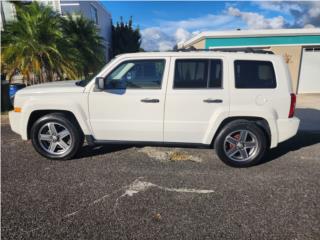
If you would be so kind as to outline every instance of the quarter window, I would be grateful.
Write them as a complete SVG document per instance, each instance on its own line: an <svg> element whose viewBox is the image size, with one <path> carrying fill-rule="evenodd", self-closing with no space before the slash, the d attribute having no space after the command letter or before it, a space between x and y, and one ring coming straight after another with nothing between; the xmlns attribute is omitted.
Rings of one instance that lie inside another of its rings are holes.
<svg viewBox="0 0 320 240"><path fill-rule="evenodd" d="M222 88L222 61L214 59L215 60L203 59L184 59L182 60L176 60L175 66L174 87L176 89L196 89L217 88Z"/></svg>
<svg viewBox="0 0 320 240"><path fill-rule="evenodd" d="M234 62L235 74L235 84L236 88L276 88L276 79L274 70L272 62L266 61L262 61L242 60L238 60Z"/></svg>
<svg viewBox="0 0 320 240"><path fill-rule="evenodd" d="M165 60L136 60L134 61L127 61L122 63L117 67L107 76L106 81L106 88L111 89L161 89L161 85L162 81L165 64Z"/></svg>

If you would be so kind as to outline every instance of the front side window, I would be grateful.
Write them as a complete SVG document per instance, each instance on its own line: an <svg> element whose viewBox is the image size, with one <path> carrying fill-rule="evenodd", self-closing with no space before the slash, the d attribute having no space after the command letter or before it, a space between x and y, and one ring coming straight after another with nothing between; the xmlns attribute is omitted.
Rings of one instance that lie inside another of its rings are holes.
<svg viewBox="0 0 320 240"><path fill-rule="evenodd" d="M162 81L165 64L165 60L134 60L132 61L126 61L117 66L106 78L106 88L111 89L161 89L161 85Z"/></svg>
<svg viewBox="0 0 320 240"><path fill-rule="evenodd" d="M276 88L276 79L274 70L272 62L266 61L241 60L234 61L235 79L235 84L236 88Z"/></svg>
<svg viewBox="0 0 320 240"><path fill-rule="evenodd" d="M207 59L184 59L182 60L176 60L175 66L174 85L173 87L176 89L196 89L217 88L222 88L222 61L214 59L211 60Z"/></svg>

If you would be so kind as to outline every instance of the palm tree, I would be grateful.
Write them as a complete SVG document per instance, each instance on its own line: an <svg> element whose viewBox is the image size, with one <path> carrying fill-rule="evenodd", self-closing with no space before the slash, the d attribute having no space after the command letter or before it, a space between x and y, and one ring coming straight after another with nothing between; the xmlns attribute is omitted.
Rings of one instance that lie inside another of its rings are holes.
<svg viewBox="0 0 320 240"><path fill-rule="evenodd" d="M25 76L30 84L30 76L33 74L37 75L42 82L47 78L50 82L53 78L53 75L56 74L61 77L64 75L70 78L76 78L76 65L72 58L72 51L65 48L64 46L68 45L68 40L63 35L61 28L61 17L50 8L39 5L36 1L25 6L17 6L17 20L6 24L1 40L2 49L1 58L1 62L5 63L7 72L11 79L14 73L18 70Z"/></svg>
<svg viewBox="0 0 320 240"><path fill-rule="evenodd" d="M93 21L87 19L82 15L72 15L68 14L62 21L62 29L65 37L68 41L69 47L73 47L78 50L77 66L80 73L86 78L92 73L93 73L100 69L104 65L106 61L104 53L105 53L104 45L102 44L103 38L99 36L97 28Z"/></svg>

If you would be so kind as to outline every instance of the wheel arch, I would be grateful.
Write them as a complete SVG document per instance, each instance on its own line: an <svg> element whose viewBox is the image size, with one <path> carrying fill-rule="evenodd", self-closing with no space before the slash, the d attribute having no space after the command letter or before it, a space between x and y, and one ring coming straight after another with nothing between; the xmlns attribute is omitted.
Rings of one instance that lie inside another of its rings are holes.
<svg viewBox="0 0 320 240"><path fill-rule="evenodd" d="M52 109L54 110L36 110L32 111L29 117L27 125L27 139L30 139L30 135L31 129L33 125L37 120L46 115L54 113L60 113L68 117L68 119L70 119L74 121L82 132L83 135L84 133L83 129L81 126L75 115L72 111L64 110L58 110Z"/></svg>
<svg viewBox="0 0 320 240"><path fill-rule="evenodd" d="M213 146L216 139L218 135L225 126L231 122L241 120L239 121L243 120L256 123L259 128L265 133L267 140L268 144L268 148L270 146L272 138L270 126L268 122L265 118L252 116L232 116L234 117L229 117L225 119L221 122L214 135L211 142L211 146Z"/></svg>

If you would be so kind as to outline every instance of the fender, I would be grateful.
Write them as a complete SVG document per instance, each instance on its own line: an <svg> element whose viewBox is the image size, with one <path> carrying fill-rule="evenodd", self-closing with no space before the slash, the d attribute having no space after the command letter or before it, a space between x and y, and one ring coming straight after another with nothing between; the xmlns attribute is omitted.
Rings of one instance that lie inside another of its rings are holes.
<svg viewBox="0 0 320 240"><path fill-rule="evenodd" d="M46 96L46 100L44 103L43 98L40 98L36 95L26 101L22 108L20 126L22 139L27 141L28 137L28 125L29 119L31 115L34 111L66 111L70 112L74 115L78 122L82 130L85 135L91 135L91 129L89 123L88 112L87 93L69 93L67 99L64 94L59 98L56 93L55 96Z"/></svg>
<svg viewBox="0 0 320 240"><path fill-rule="evenodd" d="M202 141L203 144L211 144L216 132L219 128L222 122L229 117L229 111L228 107L224 108L221 108L216 110L212 115L209 121L209 123L208 128L204 137Z"/></svg>
<svg viewBox="0 0 320 240"><path fill-rule="evenodd" d="M270 129L270 148L273 148L277 146L279 141L278 140L278 130L277 121L278 117L276 111L272 109L268 109L268 111L262 111L256 108L250 108L250 110L246 109L239 109L235 111L229 112L221 110L219 117L214 114L211 118L209 127L207 133L204 138L203 143L208 144L210 144L223 121L229 118L241 118L246 119L246 117L255 118L261 118L267 121L268 124ZM219 114L218 111L217 114Z"/></svg>

